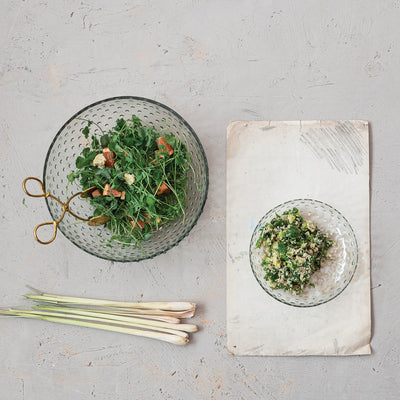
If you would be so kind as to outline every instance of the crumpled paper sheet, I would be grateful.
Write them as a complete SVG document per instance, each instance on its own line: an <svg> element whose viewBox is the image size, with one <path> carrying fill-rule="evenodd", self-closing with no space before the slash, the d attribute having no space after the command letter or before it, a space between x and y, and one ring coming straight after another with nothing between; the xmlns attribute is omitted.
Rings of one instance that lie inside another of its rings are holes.
<svg viewBox="0 0 400 400"><path fill-rule="evenodd" d="M228 351L235 355L262 355L285 356L316 355L358 355L371 353L370 263L369 186L369 130L367 121L238 121L230 124L227 130L227 321ZM347 288L336 298L325 304L309 308L299 308L282 304L265 293L251 273L248 250L253 229L266 212L280 203L297 198L311 198L325 202L340 211L353 226L359 246L359 261L355 275Z"/></svg>

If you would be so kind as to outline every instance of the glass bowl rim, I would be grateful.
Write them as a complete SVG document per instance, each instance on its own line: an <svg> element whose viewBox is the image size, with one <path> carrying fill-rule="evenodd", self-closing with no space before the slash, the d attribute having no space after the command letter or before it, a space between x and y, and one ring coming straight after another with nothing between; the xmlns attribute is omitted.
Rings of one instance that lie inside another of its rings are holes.
<svg viewBox="0 0 400 400"><path fill-rule="evenodd" d="M197 223L204 209L208 195L209 183L209 170L207 158L201 142L194 130L184 118L174 110L168 106L155 100L143 97L137 96L123 95L125 96L116 96L97 101L82 108L71 117L63 124L54 137L48 149L45 159L43 170L43 184L46 189L46 171L51 152L56 141L67 125L75 119L79 115L90 108L100 104L115 100L137 100L154 104L168 111L180 120L194 137L199 147L202 158L204 162L205 170L205 184L203 201L199 209L198 214L184 235L179 236L177 240L164 250L156 252L151 256L145 256L132 260L117 260L113 258L99 255L80 246L69 239L64 232L60 225L58 229L68 241L87 253L99 258L110 261L123 263L136 262L151 259L165 253L178 244L189 234ZM51 211L48 198L46 196L46 204L49 212L54 220L54 216Z"/></svg>
<svg viewBox="0 0 400 400"><path fill-rule="evenodd" d="M359 251L357 239L353 228L349 222L342 213L332 206L322 201L314 199L308 198L297 198L282 203L274 207L262 216L254 229L250 240L249 251L249 256L250 266L253 274L261 288L270 296L274 299L286 305L287 305L299 308L308 308L315 307L320 305L325 304L339 296L348 286L352 280L358 267ZM253 253L251 244L254 236L257 232L259 230L261 221L269 214L273 212L280 207L298 201L309 201L322 204L324 206L326 206L334 211L341 216L348 225L352 234L355 244L356 254L355 261L355 265L352 272L351 277L341 291L337 293L332 297L324 301L313 304L305 305L293 304L286 301L277 297L265 289L262 283L261 283L254 270L251 254Z"/></svg>

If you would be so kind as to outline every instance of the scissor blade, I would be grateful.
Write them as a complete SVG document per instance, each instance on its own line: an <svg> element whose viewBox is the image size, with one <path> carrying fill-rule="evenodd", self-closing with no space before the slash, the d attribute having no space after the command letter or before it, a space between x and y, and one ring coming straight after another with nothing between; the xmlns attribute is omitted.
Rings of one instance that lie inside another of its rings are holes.
<svg viewBox="0 0 400 400"><path fill-rule="evenodd" d="M110 217L106 216L96 216L98 217L94 217L89 220L88 223L89 226L99 226L107 223L110 219Z"/></svg>
<svg viewBox="0 0 400 400"><path fill-rule="evenodd" d="M96 185L91 187L81 192L80 195L81 198L86 198L90 197L93 191L97 189Z"/></svg>

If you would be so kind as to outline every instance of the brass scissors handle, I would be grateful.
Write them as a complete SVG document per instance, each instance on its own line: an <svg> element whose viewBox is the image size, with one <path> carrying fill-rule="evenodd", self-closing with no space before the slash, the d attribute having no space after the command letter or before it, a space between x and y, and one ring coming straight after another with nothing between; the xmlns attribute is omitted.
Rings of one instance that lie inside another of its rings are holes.
<svg viewBox="0 0 400 400"><path fill-rule="evenodd" d="M50 192L46 194L43 183L42 182L40 179L33 177L27 177L23 182L23 189L26 194L31 197L46 197L50 196ZM41 194L33 194L28 191L26 187L26 183L30 180L33 180L38 182L40 185L41 190Z"/></svg>
<svg viewBox="0 0 400 400"><path fill-rule="evenodd" d="M48 244L54 241L56 237L57 233L58 224L57 221L51 221L53 222L48 222L42 223L38 225L34 228L34 236L37 241L41 244ZM45 242L39 239L37 232L39 228L47 225L53 225L53 235L51 239Z"/></svg>
<svg viewBox="0 0 400 400"><path fill-rule="evenodd" d="M62 209L62 213L59 219L49 222L42 223L36 226L34 230L34 236L37 241L42 244L49 244L55 240L59 223L63 220L64 217L67 212L76 218L82 221L88 221L90 220L81 217L72 212L69 208L69 204L72 199L79 195L89 193L97 187L92 187L82 192L79 192L73 195L64 203L59 199L48 192L46 193L43 183L40 179L33 177L27 177L23 182L23 189L26 194L31 197L45 197L45 198L49 197L57 201L61 205ZM53 225L53 235L51 239L47 241L43 241L39 239L38 235L38 231L42 226ZM34 194L28 191L26 187L26 183L31 180L33 180L39 183L41 191L41 194Z"/></svg>

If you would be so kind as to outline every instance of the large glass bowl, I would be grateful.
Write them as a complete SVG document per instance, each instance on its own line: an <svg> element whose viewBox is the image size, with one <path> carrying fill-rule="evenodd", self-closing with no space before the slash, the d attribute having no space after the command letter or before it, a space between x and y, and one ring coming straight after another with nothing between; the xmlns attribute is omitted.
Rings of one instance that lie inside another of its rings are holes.
<svg viewBox="0 0 400 400"><path fill-rule="evenodd" d="M46 191L64 200L72 194L81 190L77 181L68 185L67 174L76 169L75 164L76 159L88 144L80 130L88 124L79 118L90 120L100 125L103 130L107 130L113 127L118 118L130 119L134 114L158 130L167 129L167 132L176 135L186 146L191 156L193 171L189 172L187 199L185 206L185 219L180 218L156 232L149 240L143 241L140 247L118 245L115 241L110 248L108 244L110 237L109 231L105 226L93 227L78 221L68 213L59 225L61 232L73 243L83 250L98 257L114 261L129 262L150 258L167 251L183 239L190 231L196 223L203 209L206 200L208 189L208 165L204 150L196 134L186 121L174 111L168 107L155 101L140 97L122 96L99 101L84 108L69 119L58 132L49 148L44 166L43 179ZM92 215L93 209L88 201L77 197L69 207L78 215L84 217ZM50 213L55 220L61 216L61 206L49 196L46 200ZM90 128L93 135L101 132L93 123Z"/></svg>
<svg viewBox="0 0 400 400"><path fill-rule="evenodd" d="M250 244L250 261L253 274L264 291L277 300L288 305L300 307L311 307L325 303L335 298L348 286L354 275L358 260L358 250L357 241L352 227L343 215L334 208L320 201L309 199L296 199L284 203L274 208L262 217L253 233ZM299 210L304 219L312 221L324 233L332 234L331 238L335 241L336 245L331 248L328 253L330 257L323 263L321 269L313 274L311 280L315 287L308 286L301 294L297 295L282 289L272 289L269 282L264 279L265 273L264 268L261 264L263 249L256 249L256 244L260 234L260 228L273 219L276 213L280 215L285 211L292 209L294 206Z"/></svg>

